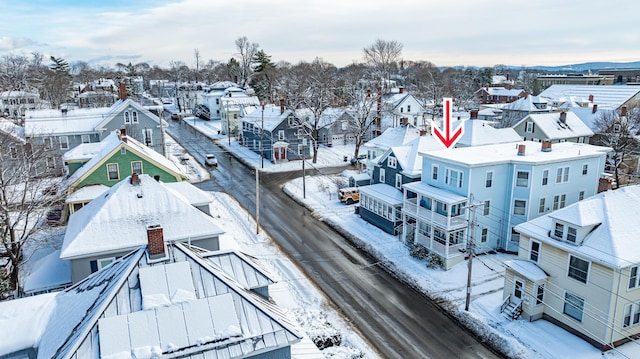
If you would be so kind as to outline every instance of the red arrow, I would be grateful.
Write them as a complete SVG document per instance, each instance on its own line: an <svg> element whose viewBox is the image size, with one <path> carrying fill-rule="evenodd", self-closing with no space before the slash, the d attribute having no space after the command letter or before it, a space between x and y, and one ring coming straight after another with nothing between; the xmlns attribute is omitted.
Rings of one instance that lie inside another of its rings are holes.
<svg viewBox="0 0 640 359"><path fill-rule="evenodd" d="M463 127L461 124L455 131L452 135L451 125L452 119L452 98L443 98L444 114L444 118L445 132L446 133L442 134L440 129L435 126L432 126L432 133L442 144L447 149L453 146L460 138L463 133Z"/></svg>

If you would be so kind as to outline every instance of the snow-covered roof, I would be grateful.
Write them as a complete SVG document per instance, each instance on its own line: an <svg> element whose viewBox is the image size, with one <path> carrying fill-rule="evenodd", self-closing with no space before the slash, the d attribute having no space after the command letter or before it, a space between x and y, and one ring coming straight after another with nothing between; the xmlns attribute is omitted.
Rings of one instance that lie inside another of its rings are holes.
<svg viewBox="0 0 640 359"><path fill-rule="evenodd" d="M386 150L394 146L405 144L421 136L420 133L416 127L410 124L407 124L396 127L388 128L379 136L367 142L363 145L364 147L375 148Z"/></svg>
<svg viewBox="0 0 640 359"><path fill-rule="evenodd" d="M244 253L234 250L219 250L221 251L207 252L200 255L237 282L245 289L249 290L268 286L277 282L275 278L270 273L259 260Z"/></svg>
<svg viewBox="0 0 640 359"><path fill-rule="evenodd" d="M242 119L242 121L251 123L255 126L262 128L264 125L264 129L268 131L273 131L286 117L292 113L290 109L284 109L282 112L280 106L265 106L264 111L261 109L256 110L246 115Z"/></svg>
<svg viewBox="0 0 640 359"><path fill-rule="evenodd" d="M180 181L178 182L173 182L163 183L165 187L172 191L176 194L184 197L190 204L195 206L209 204L213 201L211 194L196 187L192 184L186 181Z"/></svg>
<svg viewBox="0 0 640 359"><path fill-rule="evenodd" d="M398 205L403 203L403 192L394 187L384 183L377 183L371 185L358 187L360 192L360 193L367 194L371 196L379 199L391 205Z"/></svg>
<svg viewBox="0 0 640 359"><path fill-rule="evenodd" d="M391 147L387 154L383 155L380 160L381 161L385 159L392 151L403 171L401 172L408 176L416 176L421 174L423 161L419 153L434 150L438 150L442 149L440 142L430 135L424 135L426 136L421 136L403 145L395 146Z"/></svg>
<svg viewBox="0 0 640 359"><path fill-rule="evenodd" d="M553 84L538 95L551 100L557 100L561 98L568 98L572 96L582 98L589 98L590 95L593 95L593 103L598 105L599 108L606 109L617 109L635 96L640 92L640 86L628 85L624 86L610 85L581 85Z"/></svg>
<svg viewBox="0 0 640 359"><path fill-rule="evenodd" d="M489 95L494 96L511 96L511 97L520 95L523 91L522 89L514 89L512 88L508 89L504 87L484 87L479 90L480 91L486 91Z"/></svg>
<svg viewBox="0 0 640 359"><path fill-rule="evenodd" d="M601 130L596 125L597 120L604 117L609 118L613 118L618 115L615 110L611 109L605 109L597 108L594 113L594 108L592 107L585 108L581 107L573 107L568 110L573 113L588 127L593 131Z"/></svg>
<svg viewBox="0 0 640 359"><path fill-rule="evenodd" d="M101 184L94 184L85 186L75 191L71 194L65 199L65 203L71 203L88 202L96 198L106 192L109 188L108 186Z"/></svg>
<svg viewBox="0 0 640 359"><path fill-rule="evenodd" d="M462 135L457 143L457 147L464 147L486 145L490 144L509 143L523 140L522 139L513 128L503 128L497 129L491 126L489 122L480 120L467 120L463 122L464 130Z"/></svg>
<svg viewBox="0 0 640 359"><path fill-rule="evenodd" d="M560 143L553 143L551 152L541 152L541 143L530 141L521 141L521 142L457 148L437 151L432 151L421 153L422 156L448 162L455 162L463 165L472 166L481 166L502 163L517 163L533 165L547 163L572 161L581 158L589 158L599 156L605 156L611 149L607 147L596 146L583 143L566 142ZM518 156L518 145L525 145L525 156Z"/></svg>
<svg viewBox="0 0 640 359"><path fill-rule="evenodd" d="M507 104L504 107L504 109L508 110L528 112L547 112L551 110L551 109L547 107L548 102L549 101L539 96L526 96Z"/></svg>
<svg viewBox="0 0 640 359"><path fill-rule="evenodd" d="M0 302L0 339L0 356L25 349L37 347L39 340L45 329L52 312L56 308L55 292L13 300L9 300Z"/></svg>
<svg viewBox="0 0 640 359"><path fill-rule="evenodd" d="M32 293L45 290L63 287L72 284L70 262L65 260L60 259L60 250L56 250L41 258L37 262L33 264L32 268L24 283L23 289L25 293Z"/></svg>
<svg viewBox="0 0 640 359"><path fill-rule="evenodd" d="M102 164L109 156L123 148L145 158L160 167L179 176L185 177L184 173L171 161L154 150L148 147L131 137L126 136L126 142L120 138L115 130L100 142L101 149L93 155L90 160L83 165L68 178L66 179L61 187L62 190L66 189L75 184L98 166ZM87 152L96 149L91 146L87 148Z"/></svg>
<svg viewBox="0 0 640 359"><path fill-rule="evenodd" d="M19 126L8 120L0 119L0 131L4 133L15 141L23 144L26 143L25 137L24 128Z"/></svg>
<svg viewBox="0 0 640 359"><path fill-rule="evenodd" d="M60 110L55 110L51 109L45 110L27 110L25 113L25 132L27 137L47 135L82 134L96 132L96 127L107 115L109 108L76 108L68 109L65 114Z"/></svg>
<svg viewBox="0 0 640 359"><path fill-rule="evenodd" d="M421 181L416 181L408 184L404 184L403 187L412 191L424 194L428 194L430 197L443 202L450 203L463 203L469 200L468 198L454 193L447 190L442 189L432 186Z"/></svg>
<svg viewBox="0 0 640 359"><path fill-rule="evenodd" d="M521 260L508 260L503 263L512 270L518 273L531 281L536 282L544 280L548 278L547 274L533 262Z"/></svg>
<svg viewBox="0 0 640 359"><path fill-rule="evenodd" d="M638 249L637 236L640 231L640 221L636 220L640 217L640 185L635 185L613 190L605 191L556 211L516 226L516 230L544 243L558 247L575 254L614 268L623 268L640 263L640 253ZM581 246L551 238L549 230L553 230L553 220L560 221L580 227L586 227L597 226L584 239Z"/></svg>
<svg viewBox="0 0 640 359"><path fill-rule="evenodd" d="M581 137L589 137L594 135L593 131L573 112L562 112L566 115L564 124L560 119L562 115L561 113L554 112L552 113L536 113L528 115L513 126L516 127L523 122L533 121L537 126L536 131L541 130L547 137L547 139L554 140Z"/></svg>
<svg viewBox="0 0 640 359"><path fill-rule="evenodd" d="M162 226L165 238L168 242L217 236L223 233L214 219L194 207L182 196L177 195L165 186L148 175L142 174L138 185L132 184L129 177L116 184L103 195L98 197L76 212L70 217L62 247L61 257L67 259L82 257L93 254L121 251L134 248L147 242L147 226L158 224Z"/></svg>
<svg viewBox="0 0 640 359"><path fill-rule="evenodd" d="M94 142L92 143L83 143L71 149L64 153L62 157L64 161L82 161L89 160L99 153L106 143L102 142Z"/></svg>
<svg viewBox="0 0 640 359"><path fill-rule="evenodd" d="M165 354L194 354L207 353L216 357L248 356L289 346L299 341L302 336L283 310L272 303L243 289L238 283L182 244L168 244L168 261L152 261L146 254L146 246L141 247L68 289L59 293L33 297L11 303L0 303L3 315L6 307L33 311L32 316L13 317L13 322L4 328L13 329L13 335L7 335L1 355L32 347L37 347L38 358L65 358L77 356L85 358L148 357ZM93 341L101 349L84 351L81 344ZM17 326L26 327L20 331L24 338L15 335ZM22 318L33 319L27 322Z"/></svg>

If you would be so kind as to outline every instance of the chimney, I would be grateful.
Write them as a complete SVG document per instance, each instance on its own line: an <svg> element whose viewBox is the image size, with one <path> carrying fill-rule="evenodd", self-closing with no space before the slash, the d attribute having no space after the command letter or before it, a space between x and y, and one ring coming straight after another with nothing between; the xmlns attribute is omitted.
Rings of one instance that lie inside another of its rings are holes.
<svg viewBox="0 0 640 359"><path fill-rule="evenodd" d="M552 150L552 145L551 141L543 141L541 147L541 151L544 152L551 152Z"/></svg>
<svg viewBox="0 0 640 359"><path fill-rule="evenodd" d="M621 107L620 116L622 117L626 117L627 115L627 107L628 106L624 105Z"/></svg>
<svg viewBox="0 0 640 359"><path fill-rule="evenodd" d="M403 94L404 90L403 86L399 86L399 94Z"/></svg>
<svg viewBox="0 0 640 359"><path fill-rule="evenodd" d="M596 104L595 103L592 107L592 113L596 114L594 113L596 113L598 109L598 105Z"/></svg>
<svg viewBox="0 0 640 359"><path fill-rule="evenodd" d="M612 180L609 178L601 177L600 179L599 177L598 189L598 193L603 192L608 190L612 190Z"/></svg>
<svg viewBox="0 0 640 359"><path fill-rule="evenodd" d="M475 120L479 119L478 118L478 110L471 110L470 113L470 119Z"/></svg>
<svg viewBox="0 0 640 359"><path fill-rule="evenodd" d="M592 103L593 103L594 97L594 95L590 94L588 98L589 102Z"/></svg>
<svg viewBox="0 0 640 359"><path fill-rule="evenodd" d="M163 236L163 228L158 224L154 225L147 226L148 251L150 259L156 259L161 258L165 256L165 244Z"/></svg>
<svg viewBox="0 0 640 359"><path fill-rule="evenodd" d="M566 123L566 117L567 113L563 111L563 112L560 113L560 120L562 123Z"/></svg>
<svg viewBox="0 0 640 359"><path fill-rule="evenodd" d="M120 83L119 86L119 96L120 100L124 100L127 98L126 87L124 83Z"/></svg>
<svg viewBox="0 0 640 359"><path fill-rule="evenodd" d="M134 172L134 174L133 172L130 179L130 183L133 185L140 185L140 179L138 174Z"/></svg>
<svg viewBox="0 0 640 359"><path fill-rule="evenodd" d="M518 150L517 155L520 156L525 156L525 152L526 146L523 144L519 144L518 146Z"/></svg>
<svg viewBox="0 0 640 359"><path fill-rule="evenodd" d="M121 129L117 131L118 136L119 140L126 143L127 141L127 137L126 128L121 128Z"/></svg>
<svg viewBox="0 0 640 359"><path fill-rule="evenodd" d="M510 77L510 75L511 74L507 73L505 75L507 81L509 81Z"/></svg>
<svg viewBox="0 0 640 359"><path fill-rule="evenodd" d="M279 100L280 104L280 109L282 115L284 112L284 99L281 99Z"/></svg>

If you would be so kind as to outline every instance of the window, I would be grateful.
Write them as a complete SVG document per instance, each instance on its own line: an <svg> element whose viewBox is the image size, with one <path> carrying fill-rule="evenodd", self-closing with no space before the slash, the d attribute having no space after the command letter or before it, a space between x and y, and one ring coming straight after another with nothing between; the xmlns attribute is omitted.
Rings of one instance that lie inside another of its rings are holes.
<svg viewBox="0 0 640 359"><path fill-rule="evenodd" d="M549 170L544 170L543 173L542 180L542 184L543 186L548 184L548 182Z"/></svg>
<svg viewBox="0 0 640 359"><path fill-rule="evenodd" d="M432 167L432 179L435 181L439 180L438 179L438 166L434 165Z"/></svg>
<svg viewBox="0 0 640 359"><path fill-rule="evenodd" d="M513 214L516 215L525 215L526 209L526 201L524 200L515 200L514 203L514 207Z"/></svg>
<svg viewBox="0 0 640 359"><path fill-rule="evenodd" d="M491 171L487 171L485 177L485 187L487 188L491 188L492 186L492 182L493 172Z"/></svg>
<svg viewBox="0 0 640 359"><path fill-rule="evenodd" d="M18 155L17 154L17 149L14 145L10 145L9 148L10 158L13 159L17 159Z"/></svg>
<svg viewBox="0 0 640 359"><path fill-rule="evenodd" d="M516 186L519 187L528 187L529 173L530 172L522 171L518 171L517 174Z"/></svg>
<svg viewBox="0 0 640 359"><path fill-rule="evenodd" d="M127 152L125 147L122 147L120 150L120 154L122 155L126 155Z"/></svg>
<svg viewBox="0 0 640 359"><path fill-rule="evenodd" d="M395 169L397 166L397 159L395 157L391 156L389 156L387 160L387 163L388 167L393 168Z"/></svg>
<svg viewBox="0 0 640 359"><path fill-rule="evenodd" d="M385 169L381 168L380 167L379 176L379 183L385 183L386 178L385 177Z"/></svg>
<svg viewBox="0 0 640 359"><path fill-rule="evenodd" d="M484 216L488 216L490 213L490 200L485 200L484 203L483 210L483 214Z"/></svg>
<svg viewBox="0 0 640 359"><path fill-rule="evenodd" d="M285 131L283 130L279 130L278 133L278 138L280 141L285 140Z"/></svg>
<svg viewBox="0 0 640 359"><path fill-rule="evenodd" d="M407 112L411 112L411 105L407 105Z"/></svg>
<svg viewBox="0 0 640 359"><path fill-rule="evenodd" d="M52 149L51 138L47 137L43 139L44 143L44 149L47 150Z"/></svg>
<svg viewBox="0 0 640 359"><path fill-rule="evenodd" d="M525 132L528 133L533 133L534 131L534 123L532 122L527 122L526 125Z"/></svg>
<svg viewBox="0 0 640 359"><path fill-rule="evenodd" d="M615 123L617 124L614 124L613 128L613 132L616 133L620 133L621 129L621 125L619 123Z"/></svg>
<svg viewBox="0 0 640 359"><path fill-rule="evenodd" d="M573 243L575 243L577 235L577 230L575 227L571 227L569 226L567 230L567 241L569 241Z"/></svg>
<svg viewBox="0 0 640 359"><path fill-rule="evenodd" d="M569 167L561 167L557 169L556 179L556 183L567 182L568 182L569 178Z"/></svg>
<svg viewBox="0 0 640 359"><path fill-rule="evenodd" d="M48 156L46 158L46 164L47 168L54 169L55 169L55 161L54 157Z"/></svg>
<svg viewBox="0 0 640 359"><path fill-rule="evenodd" d="M119 173L118 164L116 163L109 163L111 164L107 164L108 175L108 179L111 180L119 180Z"/></svg>
<svg viewBox="0 0 640 359"><path fill-rule="evenodd" d="M137 124L138 122L138 115L137 111L132 111L132 123Z"/></svg>
<svg viewBox="0 0 640 359"><path fill-rule="evenodd" d="M543 213L545 212L546 198L543 197L539 199L539 213Z"/></svg>
<svg viewBox="0 0 640 359"><path fill-rule="evenodd" d="M126 124L130 124L131 122L130 115L129 111L125 111L124 114L124 123Z"/></svg>
<svg viewBox="0 0 640 359"><path fill-rule="evenodd" d="M107 266L116 260L116 258L115 257L111 257L107 258L97 259L97 266L99 270Z"/></svg>
<svg viewBox="0 0 640 359"><path fill-rule="evenodd" d="M446 169L445 174L445 183L454 187L462 188L462 181L463 173L459 171L454 170Z"/></svg>
<svg viewBox="0 0 640 359"><path fill-rule="evenodd" d="M570 256L569 262L569 266L568 275L569 277L577 280L583 283L587 283L587 280L589 268L589 262L574 256Z"/></svg>
<svg viewBox="0 0 640 359"><path fill-rule="evenodd" d="M132 173L142 174L142 162L140 161L132 161L131 164Z"/></svg>
<svg viewBox="0 0 640 359"><path fill-rule="evenodd" d="M69 145L68 136L60 136L59 139L60 149L66 150L64 149L69 149Z"/></svg>
<svg viewBox="0 0 640 359"><path fill-rule="evenodd" d="M567 195L564 194L560 195L559 209L560 208L564 208L565 206L566 200L566 196Z"/></svg>
<svg viewBox="0 0 640 359"><path fill-rule="evenodd" d="M584 305L584 299L569 293L565 293L565 301L564 306L563 313L579 321L583 321L582 320Z"/></svg>
<svg viewBox="0 0 640 359"><path fill-rule="evenodd" d="M627 327L631 326L636 325L640 322L640 303L630 303L624 306L624 312L623 327Z"/></svg>
<svg viewBox="0 0 640 359"><path fill-rule="evenodd" d="M543 303L544 301L544 286L545 288L544 282L543 284L539 284L536 289L536 305L539 305Z"/></svg>
<svg viewBox="0 0 640 359"><path fill-rule="evenodd" d="M396 174L395 183L395 187L399 189L401 189L402 185L402 175L400 174Z"/></svg>
<svg viewBox="0 0 640 359"><path fill-rule="evenodd" d="M91 141L90 135L82 135L81 138L81 142L84 143L90 143Z"/></svg>
<svg viewBox="0 0 640 359"><path fill-rule="evenodd" d="M530 250L530 254L529 259L534 262L538 262L540 252L540 248L541 244L540 243L535 241L531 241Z"/></svg>
<svg viewBox="0 0 640 359"><path fill-rule="evenodd" d="M580 201L584 199L585 191L580 191L579 193L578 200Z"/></svg>
<svg viewBox="0 0 640 359"><path fill-rule="evenodd" d="M628 289L631 289L638 288L640 284L639 285L638 266L634 266L630 268L629 280Z"/></svg>
<svg viewBox="0 0 640 359"><path fill-rule="evenodd" d="M588 164L584 164L582 170L582 175L587 175L588 173Z"/></svg>
<svg viewBox="0 0 640 359"><path fill-rule="evenodd" d="M559 239L562 239L564 236L564 225L556 222L554 232L554 236Z"/></svg>
<svg viewBox="0 0 640 359"><path fill-rule="evenodd" d="M143 140L146 146L147 145L148 146L153 145L153 133L152 129L144 128L143 131Z"/></svg>
<svg viewBox="0 0 640 359"><path fill-rule="evenodd" d="M481 243L485 243L487 242L488 234L488 228L484 227L481 230Z"/></svg>

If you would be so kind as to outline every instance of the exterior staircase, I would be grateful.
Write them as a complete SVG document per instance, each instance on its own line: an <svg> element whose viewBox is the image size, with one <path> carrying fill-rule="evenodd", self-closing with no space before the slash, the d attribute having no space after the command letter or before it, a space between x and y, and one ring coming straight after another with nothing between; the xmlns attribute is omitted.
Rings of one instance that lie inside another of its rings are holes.
<svg viewBox="0 0 640 359"><path fill-rule="evenodd" d="M515 320L519 318L523 310L522 307L522 300L517 298L513 298L510 294L505 300L501 306L501 312L507 319L511 320Z"/></svg>

